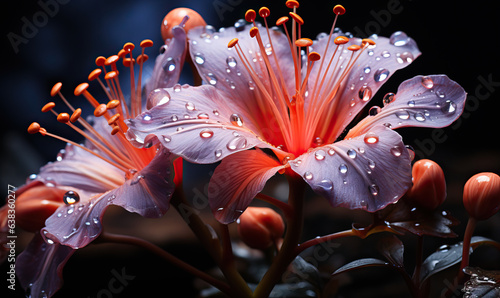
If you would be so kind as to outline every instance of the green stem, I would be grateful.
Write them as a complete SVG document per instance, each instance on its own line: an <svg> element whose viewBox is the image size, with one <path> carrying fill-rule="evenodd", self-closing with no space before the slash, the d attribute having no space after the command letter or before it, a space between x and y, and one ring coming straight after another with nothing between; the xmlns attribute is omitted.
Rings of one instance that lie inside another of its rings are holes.
<svg viewBox="0 0 500 298"><path fill-rule="evenodd" d="M228 285L222 281L218 280L204 272L199 270L191 265L183 261L172 255L156 245L150 242L143 239L131 236L124 235L120 235L108 233L103 232L100 236L100 241L110 243L115 243L133 245L141 247L148 250L157 255L176 266L197 277L203 280L227 294L231 293Z"/></svg>
<svg viewBox="0 0 500 298"><path fill-rule="evenodd" d="M295 251L300 240L303 223L303 197L305 189L305 183L302 178L298 176L289 177L289 195L288 202L291 209L291 212L287 218L287 229L285 235L283 244L273 262L254 292L254 297L261 298L268 297L274 287L280 280L286 269L296 256Z"/></svg>

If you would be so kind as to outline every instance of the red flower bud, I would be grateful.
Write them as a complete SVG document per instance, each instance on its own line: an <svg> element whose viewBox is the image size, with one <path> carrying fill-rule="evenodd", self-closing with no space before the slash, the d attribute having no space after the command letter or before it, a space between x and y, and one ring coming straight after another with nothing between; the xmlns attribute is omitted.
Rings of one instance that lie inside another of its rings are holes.
<svg viewBox="0 0 500 298"><path fill-rule="evenodd" d="M467 181L464 187L463 200L465 208L470 216L478 220L484 220L494 215L500 208L500 177L496 174L487 172L485 173L480 173L473 176Z"/></svg>
<svg viewBox="0 0 500 298"><path fill-rule="evenodd" d="M161 28L161 32L163 40L173 37L172 30L173 27L179 25L182 21L185 16L188 15L189 19L184 26L184 30L187 32L191 29L200 26L206 26L206 23L202 17L195 11L191 9L187 8L176 8L169 12L164 18L162 22Z"/></svg>
<svg viewBox="0 0 500 298"><path fill-rule="evenodd" d="M271 209L266 207L248 207L239 219L238 231L243 242L252 248L259 249L266 249L272 246L275 241L281 238L284 231L284 225L282 217L278 213Z"/></svg>
<svg viewBox="0 0 500 298"><path fill-rule="evenodd" d="M436 162L427 159L423 159L415 162L412 169L413 183L412 188L407 193L408 200L419 206L423 207L430 210L433 210L440 206L444 201L446 197L446 184L443 170L441 168Z"/></svg>
<svg viewBox="0 0 500 298"><path fill-rule="evenodd" d="M37 186L27 190L17 197L15 205L16 223L17 225L26 230L32 232L36 232L45 226L45 220L54 213L59 206L63 205L63 197L67 190L65 190L53 187Z"/></svg>

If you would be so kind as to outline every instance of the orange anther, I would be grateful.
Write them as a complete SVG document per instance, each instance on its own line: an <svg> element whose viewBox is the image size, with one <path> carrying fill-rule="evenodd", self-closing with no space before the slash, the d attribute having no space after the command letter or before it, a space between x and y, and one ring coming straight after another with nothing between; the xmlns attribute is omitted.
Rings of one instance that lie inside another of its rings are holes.
<svg viewBox="0 0 500 298"><path fill-rule="evenodd" d="M334 43L337 45L340 45L345 44L349 42L349 38L348 38L344 36L339 36L334 39Z"/></svg>
<svg viewBox="0 0 500 298"><path fill-rule="evenodd" d="M310 54L309 52L308 59L311 61L316 61L320 59L321 58L320 54L319 54L316 52L311 52Z"/></svg>
<svg viewBox="0 0 500 298"><path fill-rule="evenodd" d="M313 43L313 41L311 39L307 38L303 38L296 40L295 45L299 47L307 47L312 45Z"/></svg>
<svg viewBox="0 0 500 298"><path fill-rule="evenodd" d="M348 48L348 50L353 51L353 52L358 51L361 47L358 45L350 45Z"/></svg>
<svg viewBox="0 0 500 298"><path fill-rule="evenodd" d="M59 82L55 84L54 85L51 90L50 95L53 97L59 93L61 89L62 85L62 84L63 83Z"/></svg>
<svg viewBox="0 0 500 298"><path fill-rule="evenodd" d="M346 12L345 8L341 5L337 5L333 8L333 12L338 15L342 15Z"/></svg>
<svg viewBox="0 0 500 298"><path fill-rule="evenodd" d="M40 123L34 122L30 124L27 130L29 134L35 134L39 132L41 128L39 124Z"/></svg>
<svg viewBox="0 0 500 298"><path fill-rule="evenodd" d="M96 58L95 63L98 67L100 67L104 66L106 59L105 57L101 56L100 56Z"/></svg>
<svg viewBox="0 0 500 298"><path fill-rule="evenodd" d="M299 2L295 0L289 0L287 1L286 2L286 6L291 9L294 8L298 8L299 6Z"/></svg>
<svg viewBox="0 0 500 298"><path fill-rule="evenodd" d="M289 14L299 25L303 25L304 23L303 19L297 14L293 12L289 12Z"/></svg>
<svg viewBox="0 0 500 298"><path fill-rule="evenodd" d="M239 39L237 38L233 38L228 44L228 48L232 48L238 43Z"/></svg>
<svg viewBox="0 0 500 298"><path fill-rule="evenodd" d="M106 104L101 104L97 106L94 111L94 115L95 117L99 117L105 114L107 110Z"/></svg>
<svg viewBox="0 0 500 298"><path fill-rule="evenodd" d="M70 115L67 113L60 113L57 117L57 121L61 122L62 123L68 123L70 119Z"/></svg>
<svg viewBox="0 0 500 298"><path fill-rule="evenodd" d="M123 59L127 53L128 52L123 49L122 49L117 53L118 57Z"/></svg>
<svg viewBox="0 0 500 298"><path fill-rule="evenodd" d="M284 16L280 18L276 21L276 25L278 26L282 25L287 22L288 22L289 18L285 16Z"/></svg>
<svg viewBox="0 0 500 298"><path fill-rule="evenodd" d="M152 47L153 45L153 41L149 39L146 39L142 41L141 40L140 47L144 48L148 47Z"/></svg>
<svg viewBox="0 0 500 298"><path fill-rule="evenodd" d="M373 40L366 38L364 39L362 39L362 45L365 46L366 44L370 45L374 45L376 44Z"/></svg>
<svg viewBox="0 0 500 298"><path fill-rule="evenodd" d="M108 118L108 124L111 125L115 123L120 117L121 115L117 113L118 114L113 115L109 120Z"/></svg>
<svg viewBox="0 0 500 298"><path fill-rule="evenodd" d="M120 101L118 100L112 100L108 102L106 106L108 110L114 109L115 108L119 106L120 105Z"/></svg>
<svg viewBox="0 0 500 298"><path fill-rule="evenodd" d="M45 113L45 112L49 112L50 111L55 107L55 103L54 102L50 102L46 104L42 107L41 111Z"/></svg>
<svg viewBox="0 0 500 298"><path fill-rule="evenodd" d="M252 27L249 32L251 37L253 38L254 37L258 34L259 31L257 27Z"/></svg>
<svg viewBox="0 0 500 298"><path fill-rule="evenodd" d="M259 10L259 14L262 18L266 18L269 17L270 13L270 12L269 8L265 7L261 7Z"/></svg>
<svg viewBox="0 0 500 298"><path fill-rule="evenodd" d="M75 122L81 117L82 112L81 108L77 108L72 114L70 118L70 122L74 123Z"/></svg>
<svg viewBox="0 0 500 298"><path fill-rule="evenodd" d="M105 76L106 81L107 80L114 79L116 76L117 78L118 72L116 71L109 71L111 72L107 72Z"/></svg>
<svg viewBox="0 0 500 298"><path fill-rule="evenodd" d="M105 61L104 65L108 66L109 65L115 64L119 59L119 56L117 55L113 55L109 57L108 57Z"/></svg>
<svg viewBox="0 0 500 298"><path fill-rule="evenodd" d="M195 11L191 9L187 8L180 7L173 10L167 13L163 20L161 24L161 33L163 41L164 41L173 37L172 29L176 26L181 25L185 17L188 16L189 20L182 25L186 33L188 31L196 27L201 26L205 26L207 25L203 18Z"/></svg>
<svg viewBox="0 0 500 298"><path fill-rule="evenodd" d="M132 51L135 47L135 46L132 42L128 42L124 44L123 49L128 52Z"/></svg>
<svg viewBox="0 0 500 298"><path fill-rule="evenodd" d="M123 61L123 65L126 67L130 67L134 64L132 63L135 63L135 59L131 58L124 58Z"/></svg>
<svg viewBox="0 0 500 298"><path fill-rule="evenodd" d="M98 68L96 69L95 69L89 74L88 79L90 81L92 81L99 77L102 72L102 70Z"/></svg>
<svg viewBox="0 0 500 298"><path fill-rule="evenodd" d="M75 89L74 91L74 95L77 96L81 95L84 91L86 91L89 86L89 84L84 82L84 83L79 84Z"/></svg>
<svg viewBox="0 0 500 298"><path fill-rule="evenodd" d="M142 54L137 57L137 62L140 64L142 64L146 62L149 58L150 57L146 54Z"/></svg>
<svg viewBox="0 0 500 298"><path fill-rule="evenodd" d="M256 14L255 10L251 9L250 9L246 11L245 16L245 20L248 22L253 22L255 20L256 16Z"/></svg>
<svg viewBox="0 0 500 298"><path fill-rule="evenodd" d="M111 134L112 135L114 135L120 131L120 128L119 127L115 125L112 129Z"/></svg>

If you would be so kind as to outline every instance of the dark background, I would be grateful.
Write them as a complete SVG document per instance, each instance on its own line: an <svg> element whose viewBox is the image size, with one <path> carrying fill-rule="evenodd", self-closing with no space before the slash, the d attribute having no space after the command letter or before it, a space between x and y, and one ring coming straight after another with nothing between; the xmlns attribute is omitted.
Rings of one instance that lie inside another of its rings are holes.
<svg viewBox="0 0 500 298"><path fill-rule="evenodd" d="M162 42L159 29L161 20L170 9L181 6L194 8L214 27L232 26L250 8L258 9L264 4L271 9L270 22L289 12L283 1L245 1L239 0L193 1L86 1L72 0L58 6L58 11L46 19L38 19L43 26L15 51L7 37L9 31L22 36L23 17L33 22L33 16L40 15L41 7L37 1L13 1L1 11L1 40L0 95L1 185L22 185L29 174L37 172L40 166L54 159L63 143L46 137L27 134L26 129L31 122L37 121L49 130L79 142L79 137L55 121L51 114L42 114L39 109L51 99L49 93L53 84L59 81L63 82L63 93L77 106L85 106L85 102L72 96L73 88L85 80L89 72L95 68L94 59L100 55L108 56L115 53L128 41L138 43L145 38L151 38L156 45L148 52L153 58ZM395 31L402 30L415 39L422 53L410 66L397 72L372 100L372 105L380 105L383 94L396 91L401 82L416 75L446 74L461 85L469 94L469 102L463 115L455 124L445 129L439 140L432 142L433 129L405 129L400 131L406 143L417 149L417 158L429 158L438 162L444 169L448 184L448 199L445 206L463 222L466 218L461 206L462 185L475 173L487 171L500 173L498 118L500 107L500 83L497 12L488 1L481 0L465 5L457 1L390 1L343 1L348 12L339 19L338 26L359 36L375 33L386 37ZM110 270L129 266L131 272L135 269L139 280L119 296L127 297L137 291L153 294L159 290L167 296L188 276L142 252L123 252L128 264L107 249L100 257L84 253L78 254L69 263L65 273L67 287L61 297L81 287L81 297L95 296L111 276ZM303 35L314 39L318 33L329 31L333 17L332 8L336 3L320 4L316 1L302 1L298 12L304 19ZM479 226L477 233L500 241L499 214ZM351 219L346 218L330 223L330 228L320 227L323 234L347 228ZM181 253L192 247L177 241L170 241L171 250ZM206 183L211 167L201 167L203 173L201 183ZM197 250L192 261L203 260L204 255ZM166 273L168 282L156 272L170 272L174 269L175 274ZM492 258L498 266L500 262L498 254ZM455 229L460 234L464 227L463 223ZM5 290L3 276L0 283ZM181 83L190 83L186 77ZM437 248L430 243L429 250ZM484 81L494 82L485 86ZM123 248L114 246L111 250Z"/></svg>

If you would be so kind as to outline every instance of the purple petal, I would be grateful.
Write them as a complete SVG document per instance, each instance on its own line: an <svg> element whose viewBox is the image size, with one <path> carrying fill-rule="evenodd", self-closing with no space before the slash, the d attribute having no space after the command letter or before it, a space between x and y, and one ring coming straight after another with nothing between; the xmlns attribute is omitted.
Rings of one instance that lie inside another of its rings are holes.
<svg viewBox="0 0 500 298"><path fill-rule="evenodd" d="M34 298L41 297L51 297L60 289L63 283L62 276L62 271L65 264L75 251L69 247L56 243L49 244L44 241L40 234L37 233L27 247L17 258L16 267L17 275L21 285L29 296Z"/></svg>
<svg viewBox="0 0 500 298"><path fill-rule="evenodd" d="M213 163L233 153L257 146L268 146L257 136L259 132L251 114L244 111L239 111L231 109L226 99L213 86L190 87L186 85L179 91L169 89L169 99L167 103L157 106L133 119L126 120L130 129L127 134L132 141L140 146L148 143L152 138L157 137L160 142L173 153L182 157L191 162L198 163Z"/></svg>
<svg viewBox="0 0 500 298"><path fill-rule="evenodd" d="M293 64L293 60L287 37L278 30L270 30L271 39L273 46L272 49L265 28L257 24L266 51L261 50L256 39L250 37L249 31L253 26L248 25L237 29L233 27L214 32L213 29L203 27L195 28L188 33L190 45L190 54L200 75L205 82L216 87L231 100L229 104L254 113L259 110L256 100L247 101L247 98L256 97L255 79L251 77L237 53L235 48L228 49L228 43L234 38L239 38L238 44L242 49L243 53L262 82L267 86L270 86L269 75L263 57L268 57L273 73L279 73L278 64L283 75L286 88L291 95L295 95L295 86ZM274 59L273 50L279 62Z"/></svg>
<svg viewBox="0 0 500 298"><path fill-rule="evenodd" d="M248 150L236 153L224 159L216 169L210 181L208 189L209 202L213 213L218 221L225 224L231 223L237 219L249 205L253 199L264 187L268 179L275 175L280 169L284 169L285 166L269 156L258 148L257 150Z"/></svg>
<svg viewBox="0 0 500 298"><path fill-rule="evenodd" d="M156 59L152 75L147 84L147 95L153 90L159 88L173 87L174 85L178 83L185 59L187 42L185 30L180 26L176 26L172 28L173 37L171 40L167 40L165 45L162 46L160 54ZM152 108L148 101L148 108Z"/></svg>
<svg viewBox="0 0 500 298"><path fill-rule="evenodd" d="M384 125L393 129L412 126L421 127L431 127L435 128L448 126L460 117L465 106L466 94L465 90L455 82L451 80L445 75L431 75L429 76L417 76L402 83L399 87L397 93L394 97L394 101L383 108L377 115L366 118L356 126L349 132L349 136L359 135L367 131L372 127L378 125Z"/></svg>
<svg viewBox="0 0 500 298"><path fill-rule="evenodd" d="M320 123L333 123L334 140L363 108L378 90L396 70L406 67L421 54L415 41L402 32L396 32L390 38L374 36L370 37L376 42L376 46L370 46L361 53L348 76L344 81L332 102L321 117ZM351 51L343 52L350 44L361 45L361 39L353 38L343 48L339 49L327 75L326 80L342 71L340 65L346 65L351 55ZM336 35L332 37L326 57L321 57L325 61L320 76L318 73L320 66L319 60L314 66L308 83L310 94L314 93L312 89L316 81L323 79L327 64L334 52L336 46L333 41ZM313 45L313 50L323 55L328 39L323 38ZM324 83L323 88L332 88ZM334 67L338 60L338 66Z"/></svg>
<svg viewBox="0 0 500 298"><path fill-rule="evenodd" d="M345 207L351 209L362 209L372 212L382 209L389 204L397 201L411 185L411 169L409 153L402 142L400 134L381 126L372 129L369 133L355 138L316 148L290 162L292 169L304 178L314 191L326 197L334 207Z"/></svg>
<svg viewBox="0 0 500 298"><path fill-rule="evenodd" d="M171 156L166 149L161 149L150 164L136 174L119 187L102 194L92 195L84 191L79 191L80 202L70 205L64 205L58 208L54 214L46 220L46 227L42 230L44 237L76 249L85 246L95 239L102 231L102 219L104 212L109 205L121 206L128 211L137 213L145 217L161 217L169 209L169 201L174 188L171 170Z"/></svg>

